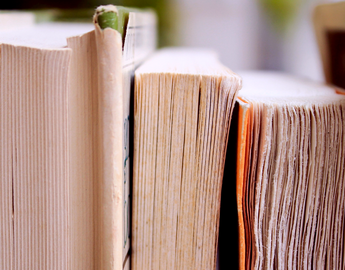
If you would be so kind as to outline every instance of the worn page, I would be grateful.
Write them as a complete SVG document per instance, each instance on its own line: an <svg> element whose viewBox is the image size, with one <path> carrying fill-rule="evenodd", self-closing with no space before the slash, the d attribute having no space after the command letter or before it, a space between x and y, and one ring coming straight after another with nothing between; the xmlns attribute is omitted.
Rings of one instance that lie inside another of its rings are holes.
<svg viewBox="0 0 345 270"><path fill-rule="evenodd" d="M250 188L247 201L250 209L254 209L253 217L243 221L254 228L245 233L246 243L251 243L246 253L246 269L296 269L343 269L344 209L344 154L344 129L343 120L345 101L344 96L337 94L333 88L278 73L261 73L244 74L244 88L239 98L248 100L254 109L254 130L259 129L258 138L255 134L252 153L249 158L252 164L251 174L248 179ZM250 235L253 229L253 242Z"/></svg>
<svg viewBox="0 0 345 270"><path fill-rule="evenodd" d="M135 124L133 198L133 240L132 269L216 269L220 197L229 128L236 95L241 86L241 81L238 76L220 64L213 52L178 48L159 51L136 71L135 92Z"/></svg>

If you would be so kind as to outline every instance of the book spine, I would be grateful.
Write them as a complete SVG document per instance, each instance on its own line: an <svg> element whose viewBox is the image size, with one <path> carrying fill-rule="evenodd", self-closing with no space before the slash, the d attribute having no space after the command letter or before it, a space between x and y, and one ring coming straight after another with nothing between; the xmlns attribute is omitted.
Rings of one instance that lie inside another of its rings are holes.
<svg viewBox="0 0 345 270"><path fill-rule="evenodd" d="M101 30L96 23L95 28L98 65L99 128L100 152L99 158L100 172L99 185L98 199L100 208L98 223L98 235L100 243L100 248L98 256L100 269L107 270L122 269L122 265L123 221L122 222L123 211L122 207L123 201L123 147L121 147L123 143L123 104L122 81L122 36L116 31L109 28Z"/></svg>

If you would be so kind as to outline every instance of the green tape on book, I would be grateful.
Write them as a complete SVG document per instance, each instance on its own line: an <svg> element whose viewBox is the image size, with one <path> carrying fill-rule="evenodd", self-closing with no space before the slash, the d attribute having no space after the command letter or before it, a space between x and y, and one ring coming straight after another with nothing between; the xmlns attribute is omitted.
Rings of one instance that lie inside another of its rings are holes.
<svg viewBox="0 0 345 270"><path fill-rule="evenodd" d="M108 5L104 6L100 6L96 9L94 17L94 21L99 25L101 29L110 28L117 30L123 37L128 21L130 12L137 11L137 9L123 7L121 6Z"/></svg>

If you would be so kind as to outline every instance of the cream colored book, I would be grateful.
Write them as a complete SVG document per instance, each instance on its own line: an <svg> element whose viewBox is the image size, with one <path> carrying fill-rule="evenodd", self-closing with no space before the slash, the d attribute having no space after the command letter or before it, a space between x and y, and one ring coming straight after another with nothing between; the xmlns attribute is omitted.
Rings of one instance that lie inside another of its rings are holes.
<svg viewBox="0 0 345 270"><path fill-rule="evenodd" d="M0 32L0 108L1 179L0 184L1 215L0 230L0 269L107 269L118 270L129 267L129 173L130 160L128 144L129 136L131 82L134 70L155 48L155 15L149 11L128 12L123 33L110 28L100 29L95 16L95 24L61 23L42 23ZM115 12L119 12L115 6L98 8Z"/></svg>
<svg viewBox="0 0 345 270"><path fill-rule="evenodd" d="M133 181L132 270L149 269L216 269L220 198L226 149L231 116L238 91L241 86L241 78L221 64L214 53L196 49L164 49L156 54L137 69L135 73L134 116L134 158Z"/></svg>
<svg viewBox="0 0 345 270"><path fill-rule="evenodd" d="M230 128L237 130L237 157L236 186L238 214L239 269L344 269L344 265L345 175L344 167L345 161L345 95L337 94L334 88L279 73L255 72L251 73L242 73L243 87L238 97L238 123ZM227 258L220 258L221 266L226 266ZM225 221L223 225L225 235L228 227ZM236 174L227 175L226 181ZM222 213L227 213L225 207ZM236 140L229 142L235 144Z"/></svg>

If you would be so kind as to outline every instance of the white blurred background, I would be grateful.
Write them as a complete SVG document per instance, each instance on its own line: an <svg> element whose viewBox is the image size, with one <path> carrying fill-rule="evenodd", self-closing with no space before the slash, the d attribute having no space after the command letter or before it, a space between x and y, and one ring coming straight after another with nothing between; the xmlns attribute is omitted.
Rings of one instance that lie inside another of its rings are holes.
<svg viewBox="0 0 345 270"><path fill-rule="evenodd" d="M9 1L0 1L0 9L53 9L57 8L64 9L87 9L84 20L91 21L94 8L101 4L114 4L126 6L149 7L156 10L159 18L159 46L191 46L211 48L218 53L222 62L237 73L243 70L261 69L278 70L305 77L318 81L324 81L323 73L313 29L312 18L314 7L319 4L340 1L324 0L13 0Z"/></svg>
<svg viewBox="0 0 345 270"><path fill-rule="evenodd" d="M312 17L314 7L318 4L338 1L316 0L287 0L295 2L295 9L288 16L287 22L281 22L279 16L282 14L278 12L276 17L272 17L270 13L260 0L172 0L171 7L176 15L174 27L175 45L205 47L213 49L218 52L222 62L236 73L242 70L265 69L282 71L318 81L324 81L322 68L313 28ZM278 1L270 0L271 4Z"/></svg>

